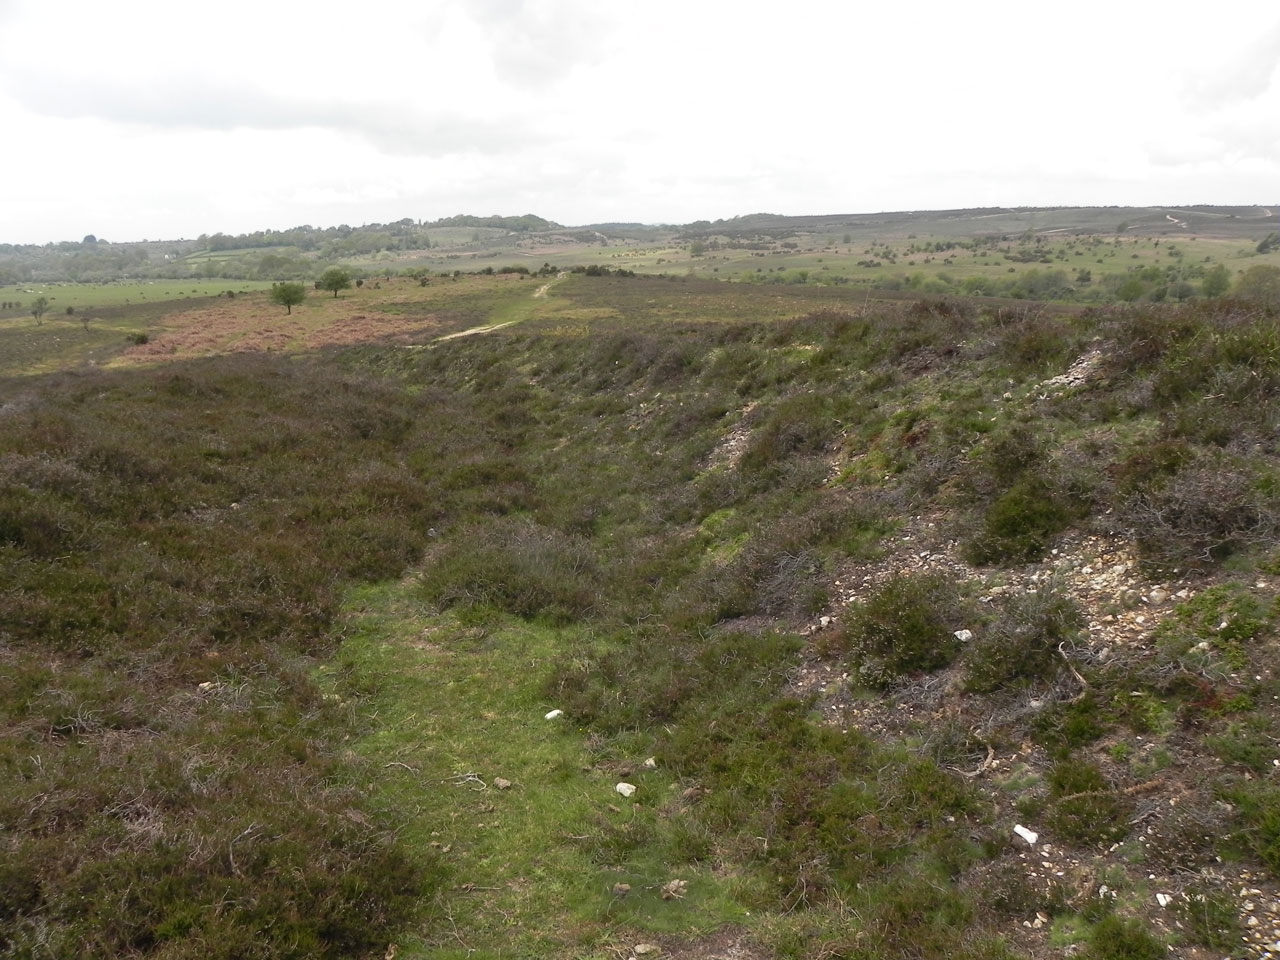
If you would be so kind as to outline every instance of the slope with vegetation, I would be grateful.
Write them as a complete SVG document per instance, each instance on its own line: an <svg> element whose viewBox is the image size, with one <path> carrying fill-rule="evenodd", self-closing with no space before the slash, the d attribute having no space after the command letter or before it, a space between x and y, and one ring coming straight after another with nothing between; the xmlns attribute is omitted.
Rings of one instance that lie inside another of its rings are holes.
<svg viewBox="0 0 1280 960"><path fill-rule="evenodd" d="M769 289L673 279L572 275L533 301L533 285L500 276L457 283L460 297L518 325L467 338L402 337L303 354L246 353L0 381L0 766L0 941L11 956L151 957L320 956L1055 957L1259 956L1279 937L1280 707L1276 637L1280 575L1280 341L1275 307L1253 300L1068 312L944 301L867 302L840 288ZM336 301L365 311L367 289Z"/></svg>

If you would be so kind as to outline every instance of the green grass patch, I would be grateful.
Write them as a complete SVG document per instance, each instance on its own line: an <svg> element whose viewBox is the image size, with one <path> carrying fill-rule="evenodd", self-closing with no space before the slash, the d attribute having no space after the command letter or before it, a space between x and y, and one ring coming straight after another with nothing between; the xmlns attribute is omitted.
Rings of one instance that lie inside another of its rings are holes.
<svg viewBox="0 0 1280 960"><path fill-rule="evenodd" d="M655 770L642 765L655 747L652 736L622 736L589 748L587 733L568 716L546 721L543 715L561 704L545 695L544 679L549 665L574 634L497 615L478 626L430 613L412 582L360 589L348 598L347 638L326 681L365 718L366 732L353 746L380 773L369 785L376 805L398 821L401 840L428 864L438 858L449 870L448 890L424 906L419 925L398 938L400 957L462 958L470 953L554 957L604 957L615 946L658 936L694 938L749 918L733 879L715 875L707 840L696 825L678 816L681 786L661 753ZM662 886L677 878L687 882L682 896L663 899ZM630 800L614 791L622 780L639 788ZM630 893L614 893L616 884L628 884ZM499 790L498 778L512 783Z"/></svg>

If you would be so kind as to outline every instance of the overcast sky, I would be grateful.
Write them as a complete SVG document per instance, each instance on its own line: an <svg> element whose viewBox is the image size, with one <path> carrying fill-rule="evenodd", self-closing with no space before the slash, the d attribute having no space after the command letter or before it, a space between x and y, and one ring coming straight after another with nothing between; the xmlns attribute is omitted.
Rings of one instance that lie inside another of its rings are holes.
<svg viewBox="0 0 1280 960"><path fill-rule="evenodd" d="M294 226L436 218L461 213L534 213L568 224L606 221L683 222L757 212L801 214L1005 205L1280 204L1280 7L1272 0L1027 2L660 0L225 0L212 4L157 0L0 0L0 242L45 242L90 234L117 241Z"/></svg>

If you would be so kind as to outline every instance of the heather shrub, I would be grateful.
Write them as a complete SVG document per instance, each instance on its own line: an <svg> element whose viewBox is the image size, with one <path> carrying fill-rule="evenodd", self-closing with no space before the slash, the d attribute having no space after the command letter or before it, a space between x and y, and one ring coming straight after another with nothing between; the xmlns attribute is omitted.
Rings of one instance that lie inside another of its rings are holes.
<svg viewBox="0 0 1280 960"><path fill-rule="evenodd" d="M348 957L379 948L443 879L431 855L407 856L387 823L352 786L360 765L340 748L349 717L323 699L312 678L309 657L329 651L344 581L398 574L417 557L436 509L429 479L404 465L399 449L425 446L418 398L308 363L247 356L152 370L45 378L20 385L36 402L7 406L14 385L0 382L6 428L0 432L0 762L0 819L10 832L0 873L0 950L17 956Z"/></svg>
<svg viewBox="0 0 1280 960"><path fill-rule="evenodd" d="M1072 600L1052 585L1046 585L1034 593L1018 595L1003 604L995 620L983 626L965 654L966 688L972 692L989 693L1011 685L1026 685L1053 679L1062 668L1063 662L1058 646L1077 633L1083 622L1082 614Z"/></svg>
<svg viewBox="0 0 1280 960"><path fill-rule="evenodd" d="M1120 518L1130 526L1140 548L1149 560L1160 565L1207 564L1249 548L1273 548L1280 540L1280 507L1276 495L1277 479L1249 462L1224 456L1198 457L1169 475L1134 492L1120 503Z"/></svg>
<svg viewBox="0 0 1280 960"><path fill-rule="evenodd" d="M542 618L559 624L587 616L598 606L603 587L600 568L590 544L583 539L558 532L524 517L498 517L484 524L472 524L450 529L444 543L430 553L420 576L421 589L426 597L444 609L455 606L488 606L525 618Z"/></svg>
<svg viewBox="0 0 1280 960"><path fill-rule="evenodd" d="M1165 945L1158 939L1139 920L1108 914L1090 929L1088 943L1082 955L1090 960L1162 960L1168 954Z"/></svg>
<svg viewBox="0 0 1280 960"><path fill-rule="evenodd" d="M839 430L831 399L819 395L805 393L790 397L780 402L755 431L741 461L743 470L757 470L792 456L812 455L820 452Z"/></svg>
<svg viewBox="0 0 1280 960"><path fill-rule="evenodd" d="M869 597L852 607L846 614L841 637L833 643L843 648L857 661L859 680L872 686L888 686L914 673L934 671L951 663L961 646L954 634L963 620L962 603L954 585L941 575L917 574L898 574L879 586Z"/></svg>
<svg viewBox="0 0 1280 960"><path fill-rule="evenodd" d="M1128 833L1127 818L1130 808L1127 798L1110 787L1097 765L1071 756L1066 756L1056 762L1049 772L1050 799L1045 815L1046 828L1068 842L1084 845L1115 842Z"/></svg>
<svg viewBox="0 0 1280 960"><path fill-rule="evenodd" d="M1055 536L1067 528L1077 513L1053 487L1040 477L1028 475L1020 479L985 510L979 531L973 535L965 546L965 558L976 564L1024 562L1038 558L1048 549Z"/></svg>

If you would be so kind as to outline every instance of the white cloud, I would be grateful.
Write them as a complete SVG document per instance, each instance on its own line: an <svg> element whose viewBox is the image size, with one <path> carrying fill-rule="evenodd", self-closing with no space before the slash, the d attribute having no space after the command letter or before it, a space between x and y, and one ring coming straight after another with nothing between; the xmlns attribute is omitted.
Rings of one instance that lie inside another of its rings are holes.
<svg viewBox="0 0 1280 960"><path fill-rule="evenodd" d="M116 239L477 212L534 212L570 223L612 219L678 221L764 210L799 213L1001 204L1204 202L1273 202L1280 151L1280 18L1256 0L1224 0L1211 12L1082 0L1068 10L997 0L976 6L929 0L904 5L708 0L367 0L363 3L225 0L214 9L149 0L0 0L0 125L13 145L0 191L0 240L49 240L91 232Z"/></svg>
<svg viewBox="0 0 1280 960"><path fill-rule="evenodd" d="M1275 90L1280 81L1280 17L1273 15L1273 23L1252 39L1227 49L1201 51L1204 60L1187 80L1188 101L1200 110L1211 111L1232 104L1256 99Z"/></svg>

